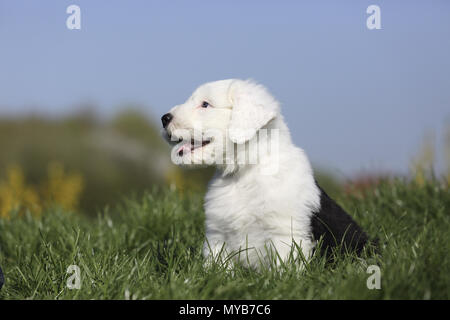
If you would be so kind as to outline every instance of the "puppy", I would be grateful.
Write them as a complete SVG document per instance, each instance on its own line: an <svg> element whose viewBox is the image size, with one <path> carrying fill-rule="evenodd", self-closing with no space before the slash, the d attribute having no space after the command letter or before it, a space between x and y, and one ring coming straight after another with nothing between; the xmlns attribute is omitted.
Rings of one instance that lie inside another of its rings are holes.
<svg viewBox="0 0 450 320"><path fill-rule="evenodd" d="M368 237L351 217L320 188L314 178L312 168L304 151L293 144L286 124L280 112L279 104L264 87L251 81L230 79L207 83L199 87L185 103L176 106L161 118L166 137L177 145L172 150L172 159L176 164L213 165L219 168L209 185L204 204L206 219L206 238L202 254L208 259L233 253L233 258L247 266L258 268L262 263L279 264L293 257L298 259L301 250L302 261L308 260L320 239L324 254L339 245L348 250L354 250L359 254L368 241Z"/></svg>

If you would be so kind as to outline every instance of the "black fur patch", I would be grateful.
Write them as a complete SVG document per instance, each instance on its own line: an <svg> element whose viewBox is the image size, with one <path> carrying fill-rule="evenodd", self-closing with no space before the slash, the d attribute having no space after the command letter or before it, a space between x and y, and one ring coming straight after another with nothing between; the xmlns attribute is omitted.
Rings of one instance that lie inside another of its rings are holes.
<svg viewBox="0 0 450 320"><path fill-rule="evenodd" d="M318 186L321 192L320 209L318 212L314 212L311 223L314 240L322 239L321 253L328 255L331 253L331 249L339 245L342 245L342 250L354 251L359 255L364 247L368 242L368 236L350 216L333 200L327 195L323 189Z"/></svg>

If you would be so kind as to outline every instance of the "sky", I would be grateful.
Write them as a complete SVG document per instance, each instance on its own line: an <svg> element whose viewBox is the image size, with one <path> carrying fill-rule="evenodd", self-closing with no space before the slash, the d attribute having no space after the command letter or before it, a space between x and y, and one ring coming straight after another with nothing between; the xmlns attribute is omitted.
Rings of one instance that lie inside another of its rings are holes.
<svg viewBox="0 0 450 320"><path fill-rule="evenodd" d="M325 168L338 176L345 177L370 172L407 173L412 157L417 153L425 135L430 134L436 138L438 171L444 167L443 154L445 129L450 126L450 1L377 1L266 1L262 0L226 1L158 1L70 0L46 1L0 0L0 117L33 113L56 116L74 113L89 105L102 116L109 117L128 104L138 106L159 122L160 116L172 107L185 101L196 87L205 82L230 78L252 79L266 86L281 103L283 114L291 130L294 142L306 151L315 166ZM79 5L81 12L81 30L69 30L66 25L68 5ZM369 30L366 25L368 5L379 5L381 13L381 29Z"/></svg>

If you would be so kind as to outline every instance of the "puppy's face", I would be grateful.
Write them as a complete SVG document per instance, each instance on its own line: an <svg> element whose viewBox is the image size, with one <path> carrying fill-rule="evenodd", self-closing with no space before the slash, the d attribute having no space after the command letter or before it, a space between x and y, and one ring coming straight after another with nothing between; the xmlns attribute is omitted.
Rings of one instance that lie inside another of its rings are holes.
<svg viewBox="0 0 450 320"><path fill-rule="evenodd" d="M178 146L174 149L176 157L185 158L189 158L189 163L200 164L212 161L217 151L217 146L226 143L227 131L231 119L232 105L228 95L230 85L233 80L223 80L204 84L196 89L194 93L189 97L185 103L175 106L170 110L168 118L172 117L167 124L164 124L167 134L167 138L173 143L174 141Z"/></svg>
<svg viewBox="0 0 450 320"><path fill-rule="evenodd" d="M161 118L166 133L166 137L171 143L176 145L172 152L172 160L178 159L177 163L204 164L213 164L224 163L228 157L227 152L237 144L245 143L255 136L256 132L276 116L278 112L278 104L265 88L252 82L232 79L207 83L199 87L185 103L174 107Z"/></svg>

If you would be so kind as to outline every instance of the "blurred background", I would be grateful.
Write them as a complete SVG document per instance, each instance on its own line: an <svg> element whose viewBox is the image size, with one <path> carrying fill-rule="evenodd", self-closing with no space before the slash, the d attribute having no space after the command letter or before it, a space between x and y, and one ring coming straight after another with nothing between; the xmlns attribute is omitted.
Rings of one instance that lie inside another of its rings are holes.
<svg viewBox="0 0 450 320"><path fill-rule="evenodd" d="M210 81L229 78L253 79L267 86L280 102L295 143L307 151L321 183L331 192L350 180L362 186L387 176L410 176L419 181L427 176L450 177L450 1L233 1L106 1L72 0L44 1L0 0L0 217L20 206L38 214L54 203L89 215L115 203L125 196L160 186L203 192L212 169L181 170L170 163L169 149L160 136L160 116L177 104L184 102L198 85ZM381 9L381 30L368 30L366 7L376 3ZM68 30L66 8L74 4L81 8L81 30Z"/></svg>

